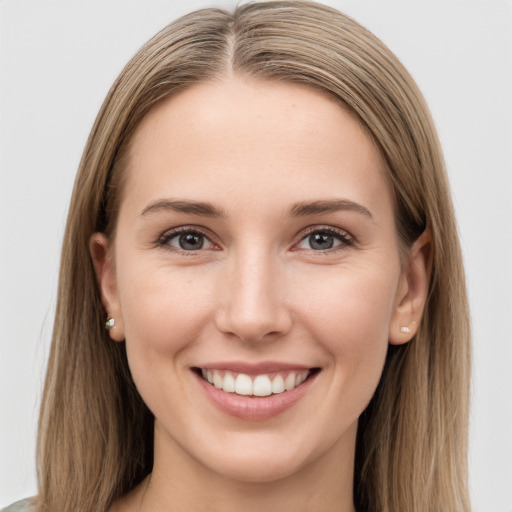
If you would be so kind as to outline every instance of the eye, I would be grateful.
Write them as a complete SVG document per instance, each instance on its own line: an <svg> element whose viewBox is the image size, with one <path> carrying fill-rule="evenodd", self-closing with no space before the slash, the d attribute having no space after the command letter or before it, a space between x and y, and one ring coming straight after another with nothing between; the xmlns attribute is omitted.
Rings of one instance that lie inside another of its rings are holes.
<svg viewBox="0 0 512 512"><path fill-rule="evenodd" d="M330 228L325 228L321 229L316 229L303 238L296 247L299 249L304 249L316 251L328 251L334 249L352 245L354 244L352 237L344 231Z"/></svg>
<svg viewBox="0 0 512 512"><path fill-rule="evenodd" d="M177 231L165 234L159 241L159 245L170 247L176 250L189 252L198 251L204 249L212 249L214 245L206 236L206 235L196 230L188 229Z"/></svg>

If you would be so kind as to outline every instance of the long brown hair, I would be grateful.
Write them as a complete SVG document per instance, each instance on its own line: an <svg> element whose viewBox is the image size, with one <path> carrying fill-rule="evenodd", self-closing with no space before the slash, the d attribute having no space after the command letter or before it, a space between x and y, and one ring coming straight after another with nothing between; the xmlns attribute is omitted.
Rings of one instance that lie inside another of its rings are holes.
<svg viewBox="0 0 512 512"><path fill-rule="evenodd" d="M409 511L469 511L466 458L470 356L468 311L463 269L453 210L441 150L430 115L418 88L394 55L372 34L339 11L315 3L299 1L273 1L238 6L232 14L215 8L200 10L175 21L150 40L127 65L111 89L99 113L86 146L75 183L63 244L56 317L39 425L38 454L39 493L37 511L105 511L115 499L129 491L152 470L153 419L134 386L128 368L124 345L110 340L104 329L105 317L89 252L89 238L99 230L113 237L121 194L124 158L130 138L142 118L157 102L181 89L231 73L262 79L303 83L329 93L353 111L376 142L386 163L394 192L398 235L405 248L427 228L431 233L433 250L430 292L419 331L409 344L390 348L381 382L370 404L360 419L356 452L354 498L357 509L386 512Z"/></svg>

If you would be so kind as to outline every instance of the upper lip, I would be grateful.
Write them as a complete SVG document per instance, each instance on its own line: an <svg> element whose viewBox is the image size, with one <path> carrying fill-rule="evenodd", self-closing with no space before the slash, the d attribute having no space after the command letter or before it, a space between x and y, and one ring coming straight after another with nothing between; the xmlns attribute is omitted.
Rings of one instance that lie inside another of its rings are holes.
<svg viewBox="0 0 512 512"><path fill-rule="evenodd" d="M292 371L301 371L313 369L314 367L309 365L297 364L271 361L256 363L236 362L216 362L199 365L195 367L206 370L219 370L230 371L236 373L243 373L249 375L259 375L269 373Z"/></svg>

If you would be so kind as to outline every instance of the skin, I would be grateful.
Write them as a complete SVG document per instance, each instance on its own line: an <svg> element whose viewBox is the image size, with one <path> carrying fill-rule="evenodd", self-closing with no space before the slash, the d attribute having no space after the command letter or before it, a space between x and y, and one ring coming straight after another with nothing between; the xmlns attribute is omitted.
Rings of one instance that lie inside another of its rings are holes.
<svg viewBox="0 0 512 512"><path fill-rule="evenodd" d="M129 364L139 392L155 416L155 462L152 475L125 498L115 502L111 510L307 511L354 511L352 495L354 455L358 418L372 397L381 375L388 344L407 343L415 333L427 294L429 237L423 234L408 251L405 265L400 259L391 192L379 151L355 118L330 97L307 86L232 78L196 85L161 103L144 118L132 140L115 238L109 241L99 232L91 238L91 249L105 308L117 323L110 335L115 342L125 340ZM299 401L278 416L259 421L236 418L218 409L206 395L192 369L221 361L263 362L277 361L321 369ZM224 215L217 217L154 206L163 200L198 201L211 204ZM289 212L299 203L346 200L366 208L346 208L293 215ZM178 235L171 239L173 229L192 226L206 235L202 250L180 250ZM311 231L334 230L333 247L322 251L312 246ZM409 326L410 333L400 332L400 326Z"/></svg>

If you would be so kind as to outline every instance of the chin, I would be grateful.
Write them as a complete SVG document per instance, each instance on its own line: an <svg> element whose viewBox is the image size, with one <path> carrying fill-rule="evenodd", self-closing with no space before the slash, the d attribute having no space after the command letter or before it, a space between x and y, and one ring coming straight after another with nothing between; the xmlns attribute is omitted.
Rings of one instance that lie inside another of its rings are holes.
<svg viewBox="0 0 512 512"><path fill-rule="evenodd" d="M233 432L225 434L218 444L208 443L209 447L196 454L200 456L199 463L211 471L224 478L237 482L265 484L284 480L290 477L307 471L318 463L322 465L326 463L330 466L329 460L338 459L335 464L339 464L339 457L349 457L353 452L347 453L345 444L352 445L357 427L357 422L354 429L350 428L347 436L338 437L340 432L331 432L324 436L318 436L318 432L307 429L301 432L282 431L278 433L270 428L263 432L247 432L243 434Z"/></svg>
<svg viewBox="0 0 512 512"><path fill-rule="evenodd" d="M267 484L283 480L300 472L308 463L304 461L300 462L289 456L280 455L268 456L255 455L247 453L242 459L239 457L229 457L219 463L218 459L211 469L221 476L230 480L244 483Z"/></svg>

